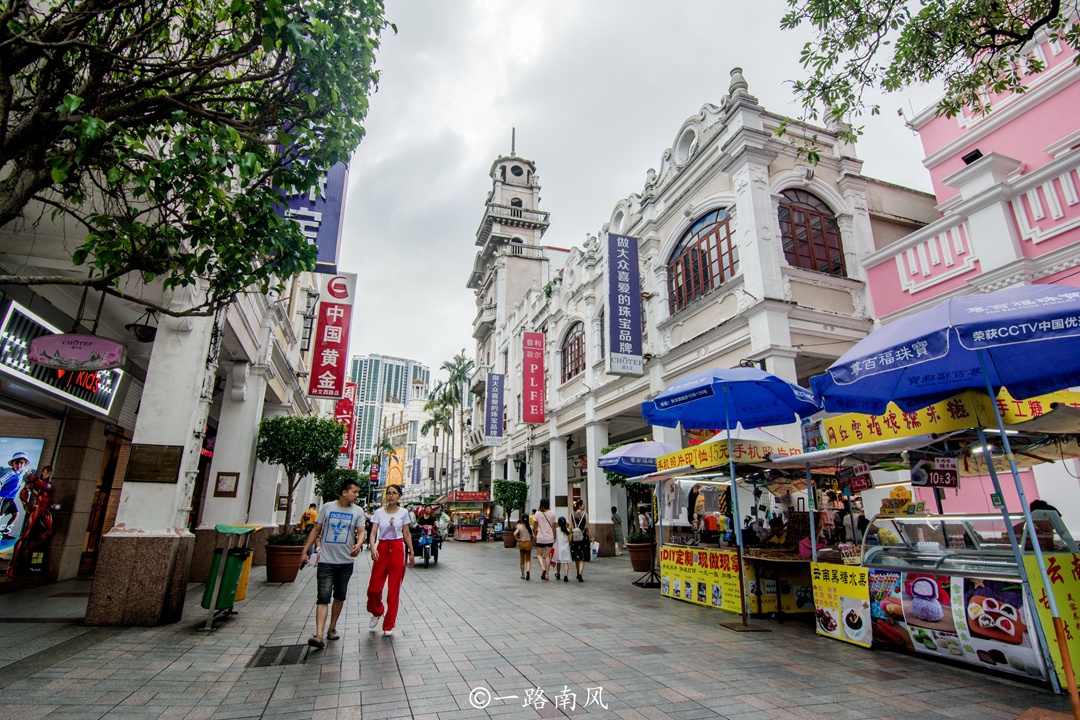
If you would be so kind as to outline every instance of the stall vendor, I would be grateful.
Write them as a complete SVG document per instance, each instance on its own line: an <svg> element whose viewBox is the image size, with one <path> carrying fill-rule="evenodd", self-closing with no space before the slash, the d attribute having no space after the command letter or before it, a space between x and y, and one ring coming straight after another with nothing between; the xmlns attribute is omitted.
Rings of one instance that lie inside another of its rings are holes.
<svg viewBox="0 0 1080 720"><path fill-rule="evenodd" d="M762 539L762 544L768 546L782 546L787 544L786 537L786 529L783 519L779 517L772 517L769 522L769 533Z"/></svg>

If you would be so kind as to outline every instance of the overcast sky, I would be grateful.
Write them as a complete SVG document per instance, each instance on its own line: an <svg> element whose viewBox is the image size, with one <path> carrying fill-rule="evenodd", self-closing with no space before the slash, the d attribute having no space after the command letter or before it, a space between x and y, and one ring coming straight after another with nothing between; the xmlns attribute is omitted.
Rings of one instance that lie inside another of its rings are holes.
<svg viewBox="0 0 1080 720"><path fill-rule="evenodd" d="M683 122L707 102L717 104L727 92L731 67L742 67L751 92L770 112L798 113L787 81L801 76L798 53L807 36L778 30L785 0L742 2L707 0L533 0L387 0L387 15L399 32L387 32L376 62L382 78L366 121L367 136L352 160L339 268L358 273L358 304L351 335L352 354L378 353L416 359L434 369L464 347L472 355L471 323L476 311L473 293L465 287L476 250L474 239L491 183L487 173L496 156L510 153L511 127L517 127L517 154L535 161L541 184L541 209L552 213L545 244L569 247L600 231L617 201L642 189L648 168L656 168ZM866 175L923 190L931 189L918 140L895 112L902 106L908 116L934 101L933 92L923 89L882 99L882 115L874 119L857 148Z"/></svg>

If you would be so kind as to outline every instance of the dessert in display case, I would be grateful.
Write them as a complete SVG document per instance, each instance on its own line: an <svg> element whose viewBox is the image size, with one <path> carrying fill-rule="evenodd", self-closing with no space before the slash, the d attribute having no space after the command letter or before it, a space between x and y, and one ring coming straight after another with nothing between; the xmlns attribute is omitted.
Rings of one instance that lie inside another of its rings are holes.
<svg viewBox="0 0 1080 720"><path fill-rule="evenodd" d="M964 662L1009 674L1048 679L1044 642L1047 634L1036 625L1042 621L1021 581L1021 572L1009 541L1005 521L1000 514L978 515L878 515L870 521L863 539L862 564L867 571L867 600L874 644ZM1058 553L1076 553L1076 545L1056 512L1032 512L1036 532L1028 532L1022 514L1010 515L1029 576L1042 591L1028 561L1035 561L1030 539L1035 536L1050 562L1057 562Z"/></svg>

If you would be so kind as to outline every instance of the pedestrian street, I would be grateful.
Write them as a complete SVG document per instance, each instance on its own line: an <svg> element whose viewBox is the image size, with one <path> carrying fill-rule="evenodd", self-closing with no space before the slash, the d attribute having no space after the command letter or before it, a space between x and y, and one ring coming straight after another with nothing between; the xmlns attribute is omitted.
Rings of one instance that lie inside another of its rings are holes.
<svg viewBox="0 0 1080 720"><path fill-rule="evenodd" d="M517 552L498 543L446 543L438 565L407 570L395 637L369 633L364 594L370 563L365 552L358 561L339 629L343 637L319 651L305 649L314 624L314 571L305 569L294 584L265 584L262 568L254 568L248 599L237 604L238 613L212 632L202 631L201 584L191 584L183 622L155 628L85 628L78 624L90 583L72 580L0 597L0 719L97 718L220 720L244 718L341 720L409 717L436 720L578 716L630 720L718 718L765 720L772 718L1015 718L1033 708L1067 713L1067 696L1054 696L1047 688L889 652L867 650L816 636L809 622L759 620L771 633L735 633L718 625L736 618L720 611L660 597L659 591L638 588L626 555L587 564L584 582L541 582L534 562L532 581L519 580ZM302 664L248 667L261 646L301 646Z"/></svg>

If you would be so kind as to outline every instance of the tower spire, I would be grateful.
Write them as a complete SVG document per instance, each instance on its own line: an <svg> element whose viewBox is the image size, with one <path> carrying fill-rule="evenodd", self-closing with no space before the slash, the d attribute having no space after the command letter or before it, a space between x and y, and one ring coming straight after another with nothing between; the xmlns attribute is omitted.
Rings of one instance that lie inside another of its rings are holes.
<svg viewBox="0 0 1080 720"><path fill-rule="evenodd" d="M512 132L511 155L514 156L516 155L516 127L512 127Z"/></svg>

